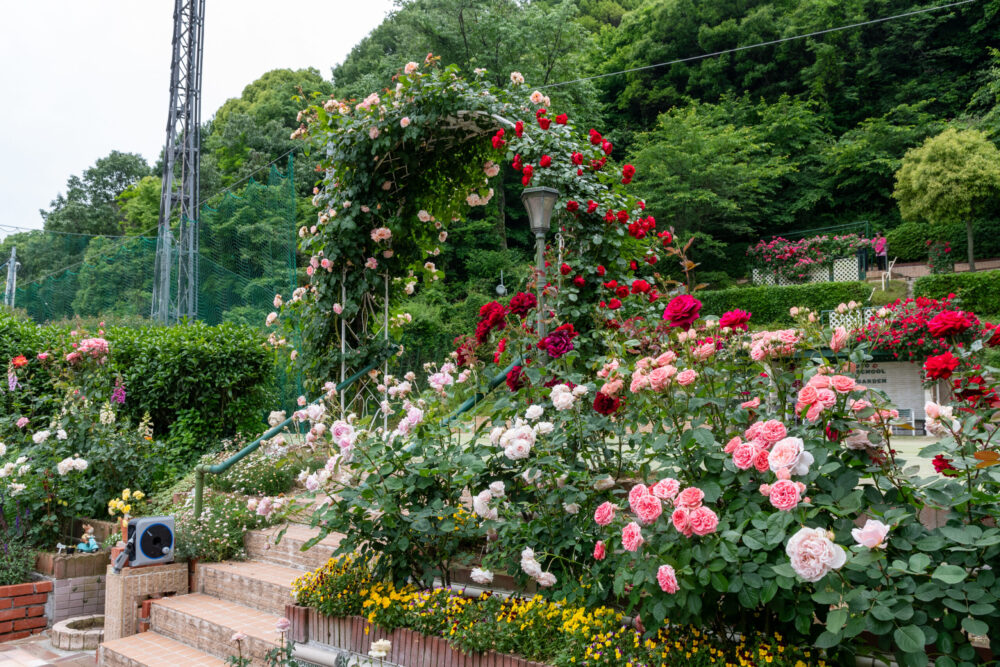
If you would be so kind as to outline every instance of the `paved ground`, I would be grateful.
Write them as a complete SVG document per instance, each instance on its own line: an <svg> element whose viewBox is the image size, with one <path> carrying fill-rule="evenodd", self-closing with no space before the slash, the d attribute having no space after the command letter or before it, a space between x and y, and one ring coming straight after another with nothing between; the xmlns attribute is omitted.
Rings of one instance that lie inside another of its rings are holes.
<svg viewBox="0 0 1000 667"><path fill-rule="evenodd" d="M897 455L906 460L907 466L914 465L920 465L920 475L925 476L933 475L935 471L931 462L931 458L922 458L918 456L918 452L924 447L936 441L936 438L932 436L896 436L891 439L892 448L896 450Z"/></svg>
<svg viewBox="0 0 1000 667"><path fill-rule="evenodd" d="M94 651L79 652L63 651L52 646L46 632L32 637L10 642L0 643L0 667L44 667L48 666L71 667L93 667L96 663L96 656Z"/></svg>

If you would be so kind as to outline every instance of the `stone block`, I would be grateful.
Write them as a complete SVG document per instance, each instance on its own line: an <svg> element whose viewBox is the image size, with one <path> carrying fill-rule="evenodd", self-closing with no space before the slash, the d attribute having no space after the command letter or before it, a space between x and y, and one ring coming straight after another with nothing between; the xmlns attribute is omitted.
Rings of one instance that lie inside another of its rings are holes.
<svg viewBox="0 0 1000 667"><path fill-rule="evenodd" d="M114 574L110 565L107 570L105 600L105 642L136 634L139 606L143 600L159 595L172 594L182 595L188 593L188 563L173 563L140 568L125 568L118 574Z"/></svg>

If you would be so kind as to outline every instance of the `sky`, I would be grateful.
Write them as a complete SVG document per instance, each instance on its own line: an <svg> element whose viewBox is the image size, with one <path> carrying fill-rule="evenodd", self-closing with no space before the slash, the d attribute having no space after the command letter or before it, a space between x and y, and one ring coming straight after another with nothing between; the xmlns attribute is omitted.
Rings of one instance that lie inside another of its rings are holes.
<svg viewBox="0 0 1000 667"><path fill-rule="evenodd" d="M112 150L140 153L153 165L164 145L169 87L174 0L46 0L42 2L3 2L0 32L0 92L0 225L41 229L40 208L46 208L73 173L78 175ZM202 119L208 120L227 98L238 97L246 85L271 69L315 67L328 79L331 67L343 61L351 48L381 22L393 5L392 0L320 0L306 4L274 0L206 0L202 102Z"/></svg>

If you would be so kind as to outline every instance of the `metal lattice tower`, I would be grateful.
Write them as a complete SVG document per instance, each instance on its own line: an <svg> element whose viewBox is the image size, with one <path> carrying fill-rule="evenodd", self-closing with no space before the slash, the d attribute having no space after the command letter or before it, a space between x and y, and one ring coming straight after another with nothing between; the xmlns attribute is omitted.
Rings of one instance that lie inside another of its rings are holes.
<svg viewBox="0 0 1000 667"><path fill-rule="evenodd" d="M151 316L164 323L184 317L196 318L198 306L198 261L199 255L197 223L199 186L201 91L205 0L175 0L171 71L171 93L167 124ZM176 245L177 265L175 307L171 308L171 270ZM171 219L178 220L178 232L176 241L171 230ZM179 175L179 187L174 186Z"/></svg>

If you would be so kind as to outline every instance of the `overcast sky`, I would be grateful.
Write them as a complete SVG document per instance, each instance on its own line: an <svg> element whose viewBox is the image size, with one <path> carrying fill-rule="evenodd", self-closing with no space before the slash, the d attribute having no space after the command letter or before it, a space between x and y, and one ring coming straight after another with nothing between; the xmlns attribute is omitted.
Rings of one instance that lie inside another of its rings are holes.
<svg viewBox="0 0 1000 667"><path fill-rule="evenodd" d="M0 92L0 224L31 228L43 226L38 210L47 207L71 174L78 174L112 150L141 153L151 165L156 161L165 140L174 0L50 0L27 2L3 0L0 27ZM272 0L206 0L202 117L206 121L227 98L240 96L243 87L271 69L315 67L328 79L331 67L342 61L353 45L380 23L392 6L392 0L320 0L306 4Z"/></svg>

